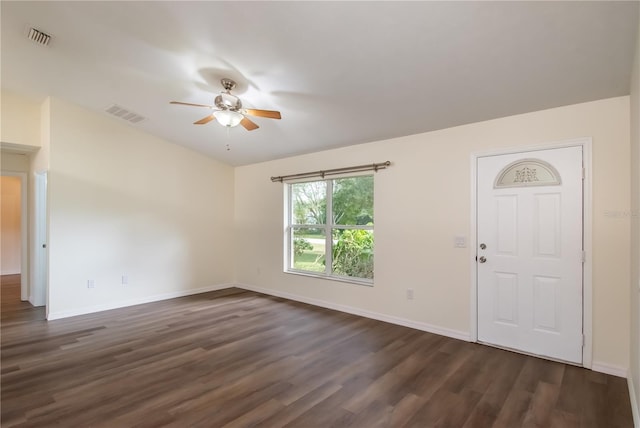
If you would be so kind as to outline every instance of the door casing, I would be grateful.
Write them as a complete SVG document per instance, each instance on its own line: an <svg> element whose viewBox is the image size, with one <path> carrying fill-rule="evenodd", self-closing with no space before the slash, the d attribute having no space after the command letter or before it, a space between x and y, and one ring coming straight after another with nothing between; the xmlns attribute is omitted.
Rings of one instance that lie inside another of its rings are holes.
<svg viewBox="0 0 640 428"><path fill-rule="evenodd" d="M469 243L472 250L470 254L471 289L470 296L470 338L472 342L478 342L477 301L477 276L476 267L477 245L477 159L481 157L508 154L531 152L559 148L581 146L583 151L583 167L585 171L585 177L583 183L583 241L586 258L583 267L583 332L585 340L583 350L583 368L592 368L592 256L592 181L591 177L592 163L592 140L589 136L580 138L542 144L482 151L472 153L470 158L471 182L471 215L470 222L471 226Z"/></svg>

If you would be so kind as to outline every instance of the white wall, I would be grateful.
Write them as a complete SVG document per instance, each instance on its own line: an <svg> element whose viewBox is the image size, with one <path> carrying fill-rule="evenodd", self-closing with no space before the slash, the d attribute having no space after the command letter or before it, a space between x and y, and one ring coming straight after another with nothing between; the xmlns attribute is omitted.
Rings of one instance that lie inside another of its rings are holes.
<svg viewBox="0 0 640 428"><path fill-rule="evenodd" d="M0 142L15 144L26 146L40 147L40 140L39 115L40 103L23 97L8 91L3 90L0 95ZM36 118L35 123L32 119Z"/></svg>
<svg viewBox="0 0 640 428"><path fill-rule="evenodd" d="M33 197L32 162L34 157L46 158L46 149L43 157L41 146L41 103L7 91L3 89L0 95L0 143L2 147L2 171L14 173L28 173L24 184L27 189L27 217L26 236L27 240L24 244L23 265L21 269L21 280L23 287L23 299L32 296L33 260L34 255L33 244L30 239L33 235L33 226L32 217Z"/></svg>
<svg viewBox="0 0 640 428"><path fill-rule="evenodd" d="M35 236L34 229L34 172L47 170L49 161L48 138L49 123L47 115L49 103L47 99L42 103L5 90L0 93L1 118L0 127L0 140L2 147L2 171L29 172L26 182L27 190L27 241L25 258L26 262L22 269L22 282L25 288L23 298L28 298L32 303L36 303L34 288L36 250L38 244L33 241Z"/></svg>
<svg viewBox="0 0 640 428"><path fill-rule="evenodd" d="M615 214L630 212L630 140L629 97L621 97L494 120L433 132L232 169L201 155L140 132L109 117L95 114L56 99L47 99L38 109L24 108L23 126L42 123L38 131L40 150L31 156L31 172L49 169L50 213L50 314L52 318L125 305L158 297L194 292L201 288L237 282L407 320L461 337L470 335L470 259L472 249L453 249L453 236L470 234L470 154L476 151L544 143L583 136L593 137L593 237L594 362L626 371L630 356L629 340L630 226L629 216ZM376 286L369 287L283 274L283 185L270 182L269 176L390 160L394 166L376 174ZM406 287L415 289L414 301L405 300ZM121 275L129 275L129 286L120 285ZM88 278L96 280L96 289L86 288ZM18 105L30 103L13 97Z"/></svg>
<svg viewBox="0 0 640 428"><path fill-rule="evenodd" d="M0 230L0 241L1 245L0 252L0 258L1 274L4 275L21 273L22 240L21 237L21 181L20 177L10 176L2 176L0 179L0 201L1 210L0 217L1 221Z"/></svg>
<svg viewBox="0 0 640 428"><path fill-rule="evenodd" d="M295 295L307 300L313 299L406 320L460 337L468 337L470 330L470 294L472 249L454 249L454 235L470 237L470 156L474 152L490 149L524 146L586 136L593 137L593 321L593 362L624 372L629 368L629 218L614 213L629 211L629 97L620 97L515 116L438 131L236 168L235 176L237 252L237 282L277 293ZM394 163L391 167L375 174L375 287L368 287L283 273L283 184L270 182L270 176L385 161ZM415 299L410 301L405 298L406 288L415 289Z"/></svg>
<svg viewBox="0 0 640 428"><path fill-rule="evenodd" d="M1 166L1 171L20 172L29 172L29 157L26 155L7 152L3 150L0 154Z"/></svg>
<svg viewBox="0 0 640 428"><path fill-rule="evenodd" d="M636 45L636 49L631 84L631 191L631 271L630 292L631 314L630 357L631 365L630 369L635 401L635 410L636 426L640 426L640 416L639 412L640 406L640 29L639 27Z"/></svg>
<svg viewBox="0 0 640 428"><path fill-rule="evenodd" d="M49 317L53 318L194 292L204 287L222 286L233 282L233 169L202 155L141 132L115 119L90 112L77 106L52 98L43 112L50 146L49 189ZM92 289L87 288L87 280L95 280L96 287ZM122 274L128 276L128 285L121 285Z"/></svg>

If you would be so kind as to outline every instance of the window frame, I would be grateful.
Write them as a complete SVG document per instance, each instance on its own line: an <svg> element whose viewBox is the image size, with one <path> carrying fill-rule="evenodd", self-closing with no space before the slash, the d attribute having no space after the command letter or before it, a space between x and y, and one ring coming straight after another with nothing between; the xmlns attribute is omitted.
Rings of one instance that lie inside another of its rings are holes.
<svg viewBox="0 0 640 428"><path fill-rule="evenodd" d="M329 178L311 179L305 179L285 182L285 208L286 212L284 233L285 253L284 273L313 277L369 286L374 286L375 274L373 279L340 275L333 272L333 229L352 230L369 230L374 233L374 273L375 271L375 238L374 225L345 225L333 224L333 189L335 180L370 176L374 178L374 174L366 173L364 174L342 175ZM326 201L325 224L299 224L293 223L293 185L312 182L326 182ZM325 272L316 272L294 268L294 258L293 249L294 229L323 229L325 236ZM375 179L373 191L375 193Z"/></svg>

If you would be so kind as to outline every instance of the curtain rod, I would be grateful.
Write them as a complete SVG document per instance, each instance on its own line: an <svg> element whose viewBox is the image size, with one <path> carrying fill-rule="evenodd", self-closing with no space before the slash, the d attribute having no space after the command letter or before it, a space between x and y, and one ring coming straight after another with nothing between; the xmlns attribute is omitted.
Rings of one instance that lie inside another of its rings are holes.
<svg viewBox="0 0 640 428"><path fill-rule="evenodd" d="M284 180L293 179L317 177L322 177L344 173L354 172L373 171L377 172L378 170L387 168L391 164L390 160L382 163L377 163L348 167L302 173L281 176L271 177L271 182L283 182Z"/></svg>

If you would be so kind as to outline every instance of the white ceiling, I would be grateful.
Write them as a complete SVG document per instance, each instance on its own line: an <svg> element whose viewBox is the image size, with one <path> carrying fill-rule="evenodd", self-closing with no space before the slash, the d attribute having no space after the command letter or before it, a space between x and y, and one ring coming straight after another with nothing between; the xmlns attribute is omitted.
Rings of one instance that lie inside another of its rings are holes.
<svg viewBox="0 0 640 428"><path fill-rule="evenodd" d="M52 96L71 101L101 113L114 103L146 117L146 121L131 126L206 154L230 165L242 165L337 147L397 137L536 110L628 94L638 21L638 2L181 2L1 2L1 87L37 100ZM238 94L246 107L282 111L282 120L254 118L260 129L250 132L238 127L227 130L214 122L199 127L191 124L210 113L207 109L169 105L174 100L210 105L221 88L219 78L230 77L239 82ZM49 47L41 47L25 37L30 25L54 36Z"/></svg>

